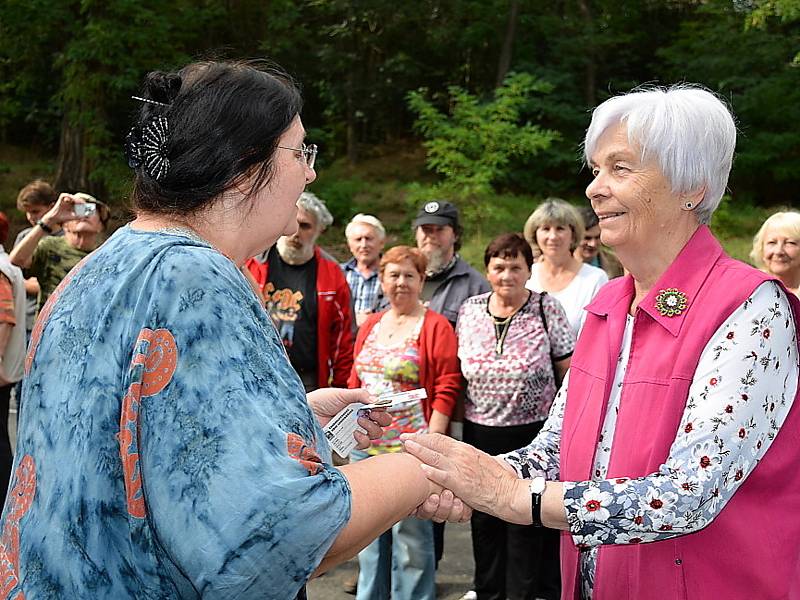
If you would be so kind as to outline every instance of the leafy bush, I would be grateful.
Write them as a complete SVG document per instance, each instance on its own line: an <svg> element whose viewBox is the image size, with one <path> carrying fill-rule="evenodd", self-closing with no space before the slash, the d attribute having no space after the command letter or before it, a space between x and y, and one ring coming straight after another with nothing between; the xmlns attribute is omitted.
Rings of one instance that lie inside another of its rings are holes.
<svg viewBox="0 0 800 600"><path fill-rule="evenodd" d="M353 198L368 186L361 178L353 177L342 178L324 177L316 181L309 190L323 200L334 218L334 222L338 224L344 224L354 215Z"/></svg>
<svg viewBox="0 0 800 600"><path fill-rule="evenodd" d="M495 90L493 100L483 101L456 85L448 88L447 110L443 112L430 100L426 99L426 89L408 93L408 106L418 117L414 127L425 139L423 144L427 151L427 167L442 176L442 181L434 185L431 193L441 193L458 199L467 200L492 192L497 182L507 176L513 159L531 157L548 148L558 136L558 132L547 130L530 122L521 122L521 112L532 94L550 92L551 86L528 73L516 73L508 76L503 85Z"/></svg>

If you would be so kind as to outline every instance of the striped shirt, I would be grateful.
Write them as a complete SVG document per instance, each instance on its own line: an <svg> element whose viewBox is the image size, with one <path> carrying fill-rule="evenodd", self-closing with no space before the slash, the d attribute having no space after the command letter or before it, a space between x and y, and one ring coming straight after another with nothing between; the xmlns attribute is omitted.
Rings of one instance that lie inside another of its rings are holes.
<svg viewBox="0 0 800 600"><path fill-rule="evenodd" d="M377 308L382 298L382 291L377 269L370 276L366 277L358 270L355 258L353 258L348 261L340 265L350 288L354 304L354 312L374 312Z"/></svg>

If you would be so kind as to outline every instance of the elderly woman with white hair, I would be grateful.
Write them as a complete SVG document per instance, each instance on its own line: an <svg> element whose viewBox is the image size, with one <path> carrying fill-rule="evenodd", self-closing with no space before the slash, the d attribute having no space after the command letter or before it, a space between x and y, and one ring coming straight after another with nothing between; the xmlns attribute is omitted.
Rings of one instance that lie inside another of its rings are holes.
<svg viewBox="0 0 800 600"><path fill-rule="evenodd" d="M779 279L787 289L796 295L800 295L800 213L795 211L773 213L764 223L754 238L752 250L749 257L757 267Z"/></svg>
<svg viewBox="0 0 800 600"><path fill-rule="evenodd" d="M425 461L428 478L447 486L471 506L515 523L563 529L561 549L563 598L622 599L661 598L707 599L787 598L798 562L800 525L796 512L800 502L800 411L798 407L798 320L800 301L774 277L728 257L707 226L727 184L737 133L730 110L713 93L691 86L637 90L608 100L595 109L585 140L585 156L594 178L585 191L600 219L602 241L614 250L629 274L606 284L589 306L567 376L540 434L527 447L495 458L442 436L420 435L406 439L406 450Z"/></svg>

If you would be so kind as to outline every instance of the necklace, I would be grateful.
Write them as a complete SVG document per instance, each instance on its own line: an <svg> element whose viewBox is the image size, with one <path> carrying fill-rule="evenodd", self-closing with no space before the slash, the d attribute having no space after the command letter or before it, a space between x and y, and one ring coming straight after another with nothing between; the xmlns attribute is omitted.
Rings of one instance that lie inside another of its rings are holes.
<svg viewBox="0 0 800 600"><path fill-rule="evenodd" d="M395 326L391 331L387 330L386 335L387 340L391 340L397 334L404 330L404 326L408 320L408 315L401 315L395 318ZM413 323L415 324L419 321L420 317L419 315L414 318Z"/></svg>
<svg viewBox="0 0 800 600"><path fill-rule="evenodd" d="M515 313L507 317L502 318L492 315L496 338L496 342L495 351L497 355L501 355L503 352L503 345L509 330L511 321Z"/></svg>
<svg viewBox="0 0 800 600"><path fill-rule="evenodd" d="M233 259L212 243L198 234L194 229L188 226L166 226L152 231L158 233L162 233L170 235L175 235L184 237L210 247L227 258L232 261Z"/></svg>
<svg viewBox="0 0 800 600"><path fill-rule="evenodd" d="M496 339L495 351L498 356L502 355L505 340L510 329L510 325L514 317L519 311L526 304L528 300L523 303L506 317L498 317L491 313L490 307L491 295L488 302L487 300L487 313L492 317ZM530 293L528 293L528 299L530 298Z"/></svg>
<svg viewBox="0 0 800 600"><path fill-rule="evenodd" d="M211 246L212 244L200 236L193 230L188 228L176 226L171 226L158 229L156 232L165 234L182 236Z"/></svg>

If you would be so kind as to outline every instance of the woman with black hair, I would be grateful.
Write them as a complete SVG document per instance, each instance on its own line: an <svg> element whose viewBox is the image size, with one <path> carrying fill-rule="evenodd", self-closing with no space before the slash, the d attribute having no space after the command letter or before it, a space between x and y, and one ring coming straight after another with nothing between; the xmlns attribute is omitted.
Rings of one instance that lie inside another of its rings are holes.
<svg viewBox="0 0 800 600"><path fill-rule="evenodd" d="M137 217L73 269L40 313L26 359L25 395L29 406L21 422L10 499L3 512L0 558L6 570L2 592L32 597L151 598L294 598L311 575L348 559L395 522L411 513L438 489L428 485L416 459L400 453L336 469L330 465L330 450L320 427L347 404L369 398L362 390L319 390L306 397L265 311L239 270L244 261L295 230L297 197L314 178L315 147L305 145L300 96L289 78L253 64L210 62L192 64L174 74L153 73L146 79L138 121L127 138L128 160L135 172L134 199ZM358 421L367 433L356 434L361 448L380 435L388 415L375 413ZM450 506L435 516L467 517L468 511L448 493L442 495Z"/></svg>

